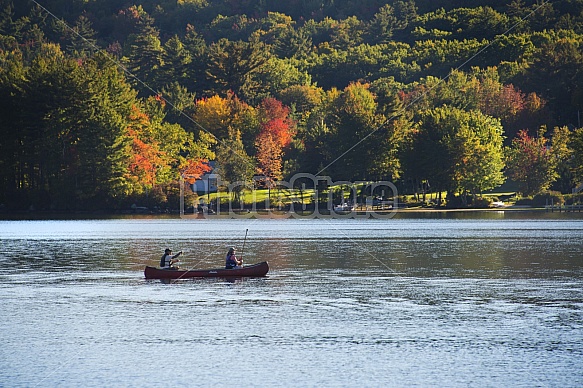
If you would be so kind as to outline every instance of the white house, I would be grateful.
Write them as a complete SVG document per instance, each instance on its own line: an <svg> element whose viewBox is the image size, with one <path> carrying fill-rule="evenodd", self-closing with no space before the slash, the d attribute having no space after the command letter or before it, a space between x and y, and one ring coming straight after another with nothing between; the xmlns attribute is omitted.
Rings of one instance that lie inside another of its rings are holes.
<svg viewBox="0 0 583 388"><path fill-rule="evenodd" d="M216 161L210 161L209 164L211 168L211 171L207 172L194 182L192 186L193 191L199 194L205 194L217 192L218 187L218 183L220 180L220 176L216 172Z"/></svg>

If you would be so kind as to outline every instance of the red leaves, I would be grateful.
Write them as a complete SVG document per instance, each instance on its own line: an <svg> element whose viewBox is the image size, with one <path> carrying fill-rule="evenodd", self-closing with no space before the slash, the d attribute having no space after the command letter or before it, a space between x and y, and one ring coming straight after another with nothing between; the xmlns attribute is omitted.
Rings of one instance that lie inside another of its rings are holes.
<svg viewBox="0 0 583 388"><path fill-rule="evenodd" d="M164 108L166 104L166 99L160 94L156 94L154 97L156 101L160 104L162 108Z"/></svg>
<svg viewBox="0 0 583 388"><path fill-rule="evenodd" d="M547 151L546 143L547 139L541 136L537 138L532 137L529 135L527 130L520 130L517 135L517 136L513 141L513 145L519 150L524 153L530 154L534 157L539 157L537 156L544 155Z"/></svg>
<svg viewBox="0 0 583 388"><path fill-rule="evenodd" d="M278 100L274 98L267 98L262 101L260 108L264 117L262 118L266 122L276 118L285 119L289 119L290 109L286 106L285 106Z"/></svg>
<svg viewBox="0 0 583 388"><path fill-rule="evenodd" d="M525 109L525 102L526 98L525 94L511 84L507 85L494 85L489 84L480 86L478 97L479 95L479 107L482 112L491 116L507 120L516 116Z"/></svg>
<svg viewBox="0 0 583 388"><path fill-rule="evenodd" d="M556 174L551 158L551 154L547 145L547 140L541 131L538 137L531 137L526 130L521 130L513 140L511 149L509 151L508 172L510 177L520 183L522 193L528 195L535 194L549 187L555 178Z"/></svg>
<svg viewBox="0 0 583 388"><path fill-rule="evenodd" d="M289 146L292 140L292 130L290 126L289 120L279 118L275 118L267 122L262 124L262 128L261 133L265 134L269 134L278 145L282 148Z"/></svg>
<svg viewBox="0 0 583 388"><path fill-rule="evenodd" d="M274 98L267 98L262 103L260 108L263 119L260 132L256 139L257 157L260 172L271 179L277 179L281 178L283 148L290 146L295 130L295 123L289 117L290 109Z"/></svg>
<svg viewBox="0 0 583 388"><path fill-rule="evenodd" d="M265 137L264 132L270 134L274 142L282 148L289 146L292 140L295 130L295 124L289 116L290 112L290 109L279 101L273 98L266 98L261 105L261 112L263 117L263 121L261 125L261 132L258 138L261 136Z"/></svg>

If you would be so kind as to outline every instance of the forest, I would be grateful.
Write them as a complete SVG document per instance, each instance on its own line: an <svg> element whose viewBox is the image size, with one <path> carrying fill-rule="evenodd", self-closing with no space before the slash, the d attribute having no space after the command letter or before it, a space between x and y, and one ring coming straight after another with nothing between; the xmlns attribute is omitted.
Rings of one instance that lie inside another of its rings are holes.
<svg viewBox="0 0 583 388"><path fill-rule="evenodd" d="M224 182L251 181L254 176L263 176L265 186L300 173L330 176L334 181L394 181L402 193L446 192L449 205L469 206L487 192L510 181L522 197L580 190L583 170L583 0L530 1L328 0L157 0L0 0L0 210L118 210L134 204L176 208L182 182L192 182L214 166Z"/></svg>

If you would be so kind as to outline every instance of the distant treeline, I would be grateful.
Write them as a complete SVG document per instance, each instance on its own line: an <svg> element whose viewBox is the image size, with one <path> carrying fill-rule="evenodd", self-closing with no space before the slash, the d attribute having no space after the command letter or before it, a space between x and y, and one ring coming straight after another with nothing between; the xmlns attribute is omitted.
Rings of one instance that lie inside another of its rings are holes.
<svg viewBox="0 0 583 388"><path fill-rule="evenodd" d="M331 176L335 180L393 180L404 191L448 191L450 199L475 197L511 178L526 196L552 189L568 193L583 180L583 0L531 1L287 1L138 0L133 2L72 0L0 1L0 204L7 209L118 209L132 204L176 206L182 180L191 181L210 169L209 162L215 160L218 174L227 182L250 180L255 174L265 175L265 184L302 172Z"/></svg>

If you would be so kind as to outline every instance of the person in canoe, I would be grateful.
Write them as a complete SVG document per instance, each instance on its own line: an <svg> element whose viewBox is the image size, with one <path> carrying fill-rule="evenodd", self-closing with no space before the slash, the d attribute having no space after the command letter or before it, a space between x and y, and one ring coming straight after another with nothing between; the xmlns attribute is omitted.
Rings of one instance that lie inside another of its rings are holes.
<svg viewBox="0 0 583 388"><path fill-rule="evenodd" d="M180 256L182 253L182 251L178 252L176 255L172 255L172 250L168 248L167 248L160 261L160 267L164 269L178 269L178 267L173 265L179 261L175 259Z"/></svg>
<svg viewBox="0 0 583 388"><path fill-rule="evenodd" d="M226 261L225 268L228 269L233 269L240 268L242 267L243 263L242 259L237 259L236 254L235 248L231 247L228 252L226 257Z"/></svg>

